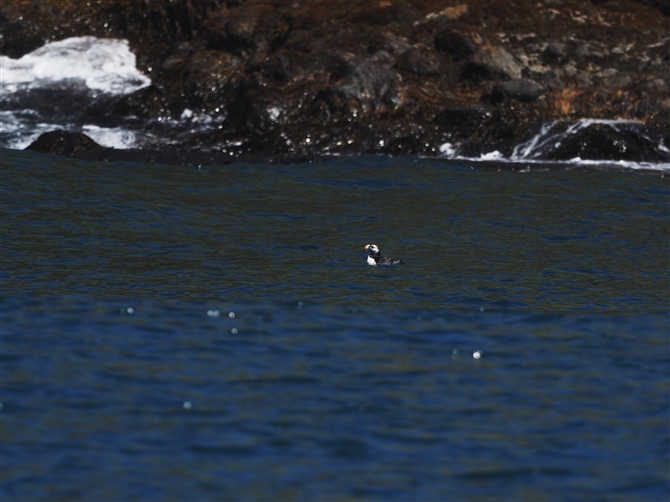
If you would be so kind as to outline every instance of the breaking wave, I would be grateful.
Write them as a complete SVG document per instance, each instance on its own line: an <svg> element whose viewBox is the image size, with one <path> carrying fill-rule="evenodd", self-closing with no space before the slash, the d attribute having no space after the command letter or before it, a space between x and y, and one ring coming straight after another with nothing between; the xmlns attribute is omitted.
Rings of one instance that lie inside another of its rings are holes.
<svg viewBox="0 0 670 502"><path fill-rule="evenodd" d="M542 125L538 133L528 140L516 145L508 156L498 150L492 150L476 156L463 152L462 146L449 143L442 144L439 149L443 158L476 162L487 162L491 161L524 164L560 164L565 165L619 167L627 169L637 169L670 171L670 162L649 162L628 160L624 159L631 143L644 143L647 148L662 157L670 157L670 145L664 144L663 138L652 138L645 132L643 123L631 120L582 119L577 121L556 121ZM598 158L592 158L594 150L602 151L603 145L592 144L602 140L609 142L608 148L617 150L623 160L614 160ZM609 129L607 137L592 134L596 128L602 130ZM574 151L583 154L573 156Z"/></svg>

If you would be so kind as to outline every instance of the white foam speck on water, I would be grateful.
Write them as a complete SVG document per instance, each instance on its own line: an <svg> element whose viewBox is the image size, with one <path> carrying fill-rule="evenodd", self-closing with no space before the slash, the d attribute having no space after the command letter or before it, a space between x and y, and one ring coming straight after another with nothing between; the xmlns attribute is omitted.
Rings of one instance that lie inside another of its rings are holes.
<svg viewBox="0 0 670 502"><path fill-rule="evenodd" d="M72 79L83 81L89 89L111 94L127 94L149 85L152 81L136 69L136 57L130 50L126 40L112 39L100 39L93 37L75 37L56 42L49 43L18 59L11 59L6 56L0 56L0 77L2 93L13 93L22 88L31 88L61 80Z"/></svg>
<svg viewBox="0 0 670 502"><path fill-rule="evenodd" d="M504 157L502 153L496 150L491 152L484 154L481 155L479 160L488 161L497 161L504 160Z"/></svg>

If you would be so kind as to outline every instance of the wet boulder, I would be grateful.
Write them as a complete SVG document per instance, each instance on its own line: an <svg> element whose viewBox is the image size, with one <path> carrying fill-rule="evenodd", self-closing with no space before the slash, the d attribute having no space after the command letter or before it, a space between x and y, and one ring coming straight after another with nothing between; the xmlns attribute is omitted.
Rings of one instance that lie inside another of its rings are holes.
<svg viewBox="0 0 670 502"><path fill-rule="evenodd" d="M257 133L263 133L271 130L275 127L284 123L288 117L288 108L290 104L279 100L275 100L271 97L264 100L258 99L249 104L244 117L245 123L245 129Z"/></svg>
<svg viewBox="0 0 670 502"><path fill-rule="evenodd" d="M227 26L228 18L221 13L210 18L205 24L200 31L199 36L206 44L206 48L212 50L226 50L228 38L227 31Z"/></svg>
<svg viewBox="0 0 670 502"><path fill-rule="evenodd" d="M635 111L635 118L641 118L648 117L656 113L660 110L661 106L659 102L655 100L644 100L637 104Z"/></svg>
<svg viewBox="0 0 670 502"><path fill-rule="evenodd" d="M399 55L411 49L412 47L407 41L394 35L389 32L384 32L382 33L378 33L371 38L368 44L368 52L372 54L379 52L384 52L393 55Z"/></svg>
<svg viewBox="0 0 670 502"><path fill-rule="evenodd" d="M259 19L258 12L254 9L252 9L241 13L230 20L226 25L226 29L227 39L230 45L246 47L252 46L254 42L254 36Z"/></svg>
<svg viewBox="0 0 670 502"><path fill-rule="evenodd" d="M477 32L471 32L461 29L446 26L436 32L434 39L434 45L438 51L448 56L453 60L457 62L466 60L474 55L478 50L484 39Z"/></svg>
<svg viewBox="0 0 670 502"><path fill-rule="evenodd" d="M206 40L206 47L213 50L230 51L239 51L252 48L258 45L259 41L257 36L263 20L268 14L268 8L258 7L239 12L236 8L236 11L223 11L211 17L201 31L200 36Z"/></svg>
<svg viewBox="0 0 670 502"><path fill-rule="evenodd" d="M160 68L164 70L172 70L183 66L188 59L196 50L194 44L187 42L177 42L168 48L165 53L161 56L160 63Z"/></svg>
<svg viewBox="0 0 670 502"><path fill-rule="evenodd" d="M239 65L236 58L227 53L211 50L209 51L199 51L188 58L185 68L186 75L199 75L201 78L203 74L210 75L218 73L228 68L235 67Z"/></svg>
<svg viewBox="0 0 670 502"><path fill-rule="evenodd" d="M521 77L523 66L521 62L507 50L499 46L491 44L486 44L470 59L464 70L464 76L471 79L478 80L479 78L490 79L498 78L517 79Z"/></svg>
<svg viewBox="0 0 670 502"><path fill-rule="evenodd" d="M539 79L543 85L550 89L556 89L575 88L579 89L591 87L593 85L592 81L586 73L572 68L558 68L560 69L551 70L541 75Z"/></svg>
<svg viewBox="0 0 670 502"><path fill-rule="evenodd" d="M439 11L434 11L415 21L412 26L415 31L422 31L429 32L441 27L448 23L463 17L469 13L468 4L459 4L459 5L447 7Z"/></svg>
<svg viewBox="0 0 670 502"><path fill-rule="evenodd" d="M577 45L572 52L572 57L577 60L584 60L590 56L590 50L588 45L584 43L580 43L582 44Z"/></svg>
<svg viewBox="0 0 670 502"><path fill-rule="evenodd" d="M577 158L599 160L656 161L670 161L670 155L660 149L658 144L649 137L646 131L642 130L641 126L633 124L629 127L618 126L607 123L594 123L586 127L581 127L578 131L563 138L557 147L547 154L548 160L568 160Z"/></svg>
<svg viewBox="0 0 670 502"><path fill-rule="evenodd" d="M491 118L493 114L493 110L490 106L483 104L476 104L467 106L461 105L446 109L437 116L435 121L441 130L448 132L450 137L457 140L461 140L473 135L483 127Z"/></svg>
<svg viewBox="0 0 670 502"><path fill-rule="evenodd" d="M601 81L601 85L605 88L612 90L620 90L630 86L632 83L632 79L628 75L620 73L614 73L614 74L604 78Z"/></svg>
<svg viewBox="0 0 670 502"><path fill-rule="evenodd" d="M434 42L436 49L456 62L464 62L462 74L464 78L477 81L483 79L517 79L521 78L524 66L522 62L508 50L495 42L491 39L474 30L469 31L458 28L451 28L448 24L445 28L438 30L434 37Z"/></svg>
<svg viewBox="0 0 670 502"><path fill-rule="evenodd" d="M523 102L530 103L538 99L543 94L543 88L537 83L532 80L526 79L518 79L499 84L494 86L490 95L490 99L493 104L497 104L509 99L514 99Z"/></svg>
<svg viewBox="0 0 670 502"><path fill-rule="evenodd" d="M424 45L419 45L402 53L398 59L396 65L397 68L405 72L420 76L435 76L440 74L440 63L436 53Z"/></svg>
<svg viewBox="0 0 670 502"><path fill-rule="evenodd" d="M258 62L258 68L252 68L248 62L245 69L246 73L257 72L271 81L282 84L286 84L292 80L294 74L291 61L285 52L275 52L275 53Z"/></svg>
<svg viewBox="0 0 670 502"><path fill-rule="evenodd" d="M474 132L459 148L460 153L467 156L478 156L482 153L497 151L506 157L510 156L518 144L531 138L537 134L545 120L539 108L531 104L509 100L499 104Z"/></svg>
<svg viewBox="0 0 670 502"><path fill-rule="evenodd" d="M553 43L549 43L545 49L542 54L543 58L546 62L558 64L564 64L567 60L567 46L563 43L559 43L555 42Z"/></svg>
<svg viewBox="0 0 670 502"><path fill-rule="evenodd" d="M0 53L11 58L19 58L28 53L42 46L49 37L49 32L47 22L43 13L36 9L27 6L20 8L11 5L7 8L3 8L0 12L0 23L2 36L0 38Z"/></svg>
<svg viewBox="0 0 670 502"><path fill-rule="evenodd" d="M78 153L85 151L102 147L85 134L60 130L43 133L39 138L29 145L26 150L49 154L68 156L73 156Z"/></svg>
<svg viewBox="0 0 670 502"><path fill-rule="evenodd" d="M383 0L379 1L371 1L356 9L350 14L350 19L355 22L361 22L374 25L386 25L392 22L401 15L402 9L400 2L388 0Z"/></svg>
<svg viewBox="0 0 670 502"><path fill-rule="evenodd" d="M233 94L241 79L243 64L241 59L229 53L217 51L199 51L190 57L184 68L180 81L172 81L175 88L179 90L179 96L175 96L176 92L171 92L171 97L176 98L175 102L181 101L184 106L203 107L207 109L217 109L228 100L228 95Z"/></svg>
<svg viewBox="0 0 670 502"><path fill-rule="evenodd" d="M668 93L668 86L665 80L661 78L655 78L643 83L640 87L641 91L654 96L660 96Z"/></svg>
<svg viewBox="0 0 670 502"><path fill-rule="evenodd" d="M332 56L334 66L330 78L329 85L318 94L316 100L325 102L330 113L336 115L354 115L385 110L393 110L399 107L403 101L403 96L400 88L401 76L385 62L372 59L360 58L351 53L337 53Z"/></svg>

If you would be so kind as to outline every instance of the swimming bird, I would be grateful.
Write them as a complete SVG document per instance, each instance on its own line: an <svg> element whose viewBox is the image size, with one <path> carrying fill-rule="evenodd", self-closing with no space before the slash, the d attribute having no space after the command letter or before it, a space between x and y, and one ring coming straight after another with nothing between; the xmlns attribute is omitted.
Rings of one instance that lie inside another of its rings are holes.
<svg viewBox="0 0 670 502"><path fill-rule="evenodd" d="M382 266L399 265L404 263L402 259L398 259L386 257L382 257L379 248L374 244L367 244L364 248L369 254L367 259L367 263L372 266Z"/></svg>

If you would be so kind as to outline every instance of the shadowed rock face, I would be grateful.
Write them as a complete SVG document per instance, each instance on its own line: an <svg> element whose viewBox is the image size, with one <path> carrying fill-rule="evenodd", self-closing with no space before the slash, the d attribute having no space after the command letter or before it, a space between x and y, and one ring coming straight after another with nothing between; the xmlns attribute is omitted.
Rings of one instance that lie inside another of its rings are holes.
<svg viewBox="0 0 670 502"><path fill-rule="evenodd" d="M306 155L332 153L436 154L436 146L447 141L462 142L465 151L505 149L535 133L541 124L557 119L602 118L633 118L646 121L651 129L670 131L670 17L664 2L623 0L515 0L479 0L475 2L444 0L46 0L35 2L5 0L0 7L0 52L15 58L33 50L46 41L85 35L127 38L137 57L138 68L150 76L154 85L108 103L97 111L107 117L176 118L188 107L215 117L225 117L219 130L190 137L184 148L214 147L234 142L242 144L241 150L280 155ZM644 145L628 148L644 156ZM609 134L607 127L597 134Z"/></svg>
<svg viewBox="0 0 670 502"><path fill-rule="evenodd" d="M524 102L532 103L542 95L543 91L542 87L534 81L525 79L519 79L495 85L489 98L494 105L500 103L506 99L515 99Z"/></svg>
<svg viewBox="0 0 670 502"><path fill-rule="evenodd" d="M86 135L81 133L75 133L58 130L42 134L37 140L27 147L28 150L44 153L68 156L74 156L79 153L91 150L102 149L99 145Z"/></svg>

